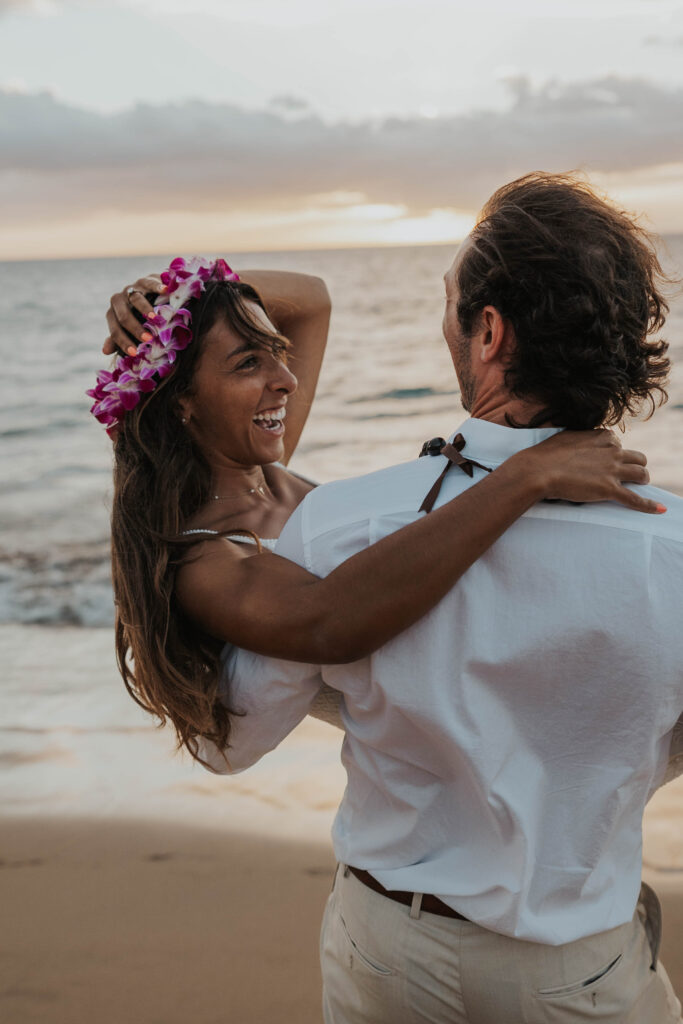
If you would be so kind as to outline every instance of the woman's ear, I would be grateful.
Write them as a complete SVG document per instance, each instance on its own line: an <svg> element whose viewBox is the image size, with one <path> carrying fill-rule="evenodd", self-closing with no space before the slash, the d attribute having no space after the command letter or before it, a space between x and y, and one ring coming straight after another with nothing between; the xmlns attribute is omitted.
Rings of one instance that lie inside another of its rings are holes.
<svg viewBox="0 0 683 1024"><path fill-rule="evenodd" d="M191 405L191 399L187 396L177 398L177 415L183 425L187 425L190 421L192 412Z"/></svg>

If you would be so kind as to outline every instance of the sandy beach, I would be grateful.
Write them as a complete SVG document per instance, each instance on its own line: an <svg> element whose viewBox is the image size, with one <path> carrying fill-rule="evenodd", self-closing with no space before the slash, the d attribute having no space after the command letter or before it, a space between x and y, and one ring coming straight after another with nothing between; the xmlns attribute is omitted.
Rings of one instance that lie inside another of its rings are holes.
<svg viewBox="0 0 683 1024"><path fill-rule="evenodd" d="M330 845L269 840L165 824L116 821L6 821L2 822L0 889L4 923L0 964L0 1018L7 1024L90 1024L93 1020L103 1024L174 1024L193 1020L208 1024L231 1020L243 1024L320 1020L320 986L317 959L317 935L325 899L330 888L334 867Z"/></svg>
<svg viewBox="0 0 683 1024"><path fill-rule="evenodd" d="M126 695L114 666L111 630L0 626L0 662L3 666L0 712L0 1018L3 1024L110 1024L179 1024L186 1021L293 1022L320 1020L320 987L317 957L318 929L335 867L328 831L343 788L344 773L339 763L339 732L311 719L252 771L233 778L214 776L175 753L171 732L159 729Z"/></svg>
<svg viewBox="0 0 683 1024"><path fill-rule="evenodd" d="M172 736L159 730L125 694L115 671L109 631L15 626L0 627L0 659L4 667L0 766L0 1019L5 1024L184 1024L189 1018L207 1024L297 1024L321 1020L317 933L335 867L328 832L345 780L339 761L339 733L310 719L253 770L233 778L213 776L173 753ZM664 907L663 960L679 992L683 994L683 836L680 824L683 778L659 791L647 810L644 853L645 877L659 893Z"/></svg>
<svg viewBox="0 0 683 1024"><path fill-rule="evenodd" d="M296 1024L320 1020L320 984L317 957L318 930L334 867L330 846L318 843L295 843L164 824L117 821L4 821L0 868L0 892L4 921L0 977L0 1017L9 1024L121 1024L180 1024L190 1019L212 1024L230 1020L245 1024ZM662 958L679 993L683 991L683 877L648 871L647 878L657 889L663 902L665 927Z"/></svg>

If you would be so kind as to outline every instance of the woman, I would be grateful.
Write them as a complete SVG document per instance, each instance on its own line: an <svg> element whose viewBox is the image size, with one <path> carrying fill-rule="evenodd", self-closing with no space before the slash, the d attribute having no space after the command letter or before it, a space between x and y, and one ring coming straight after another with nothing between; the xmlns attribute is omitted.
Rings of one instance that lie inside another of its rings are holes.
<svg viewBox="0 0 683 1024"><path fill-rule="evenodd" d="M535 502L542 499L617 500L644 512L662 511L623 486L623 482L647 483L644 455L622 451L609 432L564 433L515 456L455 500L354 556L323 580L268 551L289 515L313 485L285 470L310 408L327 335L330 305L323 282L297 274L248 272L239 279L222 260L211 263L176 260L159 280L145 278L113 298L108 317L111 334L104 351L121 344L128 352L112 374L100 373L92 412L114 433L113 575L117 610L116 638L119 666L129 692L143 708L174 725L180 743L197 757L199 736L225 750L229 745L231 707L224 693L218 694L218 654L224 642L274 656L317 663L349 662L370 653L424 615L491 544ZM143 293L166 291L168 301L151 308ZM431 543L443 535L458 539L449 545ZM136 351L125 331L141 343ZM147 319L141 327L134 311Z"/></svg>

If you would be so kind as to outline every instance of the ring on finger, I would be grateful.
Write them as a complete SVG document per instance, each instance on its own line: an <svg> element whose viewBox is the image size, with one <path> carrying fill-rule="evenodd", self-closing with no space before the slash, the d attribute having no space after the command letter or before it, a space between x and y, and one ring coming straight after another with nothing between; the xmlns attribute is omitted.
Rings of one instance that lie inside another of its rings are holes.
<svg viewBox="0 0 683 1024"><path fill-rule="evenodd" d="M141 290L134 286L130 286L126 288L126 294L128 302L130 303L134 294L142 294Z"/></svg>

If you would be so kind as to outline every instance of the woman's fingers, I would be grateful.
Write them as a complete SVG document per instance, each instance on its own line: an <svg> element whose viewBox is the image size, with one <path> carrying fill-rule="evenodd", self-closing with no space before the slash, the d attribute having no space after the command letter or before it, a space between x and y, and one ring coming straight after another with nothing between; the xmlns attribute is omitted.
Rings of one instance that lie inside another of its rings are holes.
<svg viewBox="0 0 683 1024"><path fill-rule="evenodd" d="M650 481L646 456L640 451L621 448L618 437L611 431L597 430L571 434L557 435L537 446L546 477L546 497L583 502L607 501L615 500L632 509L653 513L663 511L657 502L638 494L624 485L647 485Z"/></svg>
<svg viewBox="0 0 683 1024"><path fill-rule="evenodd" d="M646 498L622 486L614 488L613 500L614 500L633 510L650 514L661 514L667 511L665 506L655 501Z"/></svg>
<svg viewBox="0 0 683 1024"><path fill-rule="evenodd" d="M158 277L150 275L139 279L132 285L111 297L109 310L106 315L109 334L103 346L103 354L112 354L118 349L125 354L135 354L139 343L150 340L152 336L144 323L140 322L134 311L144 316L154 308L146 296L150 294L163 294L166 289Z"/></svg>
<svg viewBox="0 0 683 1024"><path fill-rule="evenodd" d="M134 309L145 316L153 310L153 306L148 300L145 293L132 286L132 290L126 289L124 293L127 300L127 303L130 309Z"/></svg>
<svg viewBox="0 0 683 1024"><path fill-rule="evenodd" d="M643 452L632 450L626 450L621 453L623 462L618 474L620 483L615 487L613 499L633 510L651 514L661 514L666 511L666 507L657 501L647 498L636 491L631 490L623 485L627 483L645 485L650 483L650 475L646 467L647 459Z"/></svg>
<svg viewBox="0 0 683 1024"><path fill-rule="evenodd" d="M113 312L119 328L123 332L139 343L149 339L150 336L145 324L138 320L133 311L141 304L140 299L144 301L148 312L151 308L150 304L136 291L129 296L126 292L116 294L112 296L110 308ZM131 343L129 339L127 343L130 347Z"/></svg>
<svg viewBox="0 0 683 1024"><path fill-rule="evenodd" d="M132 287L140 291L144 294L162 294L166 292L166 287L161 281L159 275L147 275L135 281Z"/></svg>
<svg viewBox="0 0 683 1024"><path fill-rule="evenodd" d="M122 327L117 315L113 303L107 311L106 316L107 325L109 329L109 336L103 347L103 352L115 353L117 349L124 354L134 354L137 350L137 339L134 335L130 334ZM141 326L135 321L137 327Z"/></svg>
<svg viewBox="0 0 683 1024"><path fill-rule="evenodd" d="M644 453L634 450L623 450L620 454L622 462L618 472L619 483L615 485L613 499L633 510L649 514L661 514L667 510L662 504L624 486L626 483L641 485L647 485L650 481L650 474L646 467L647 459Z"/></svg>
<svg viewBox="0 0 683 1024"><path fill-rule="evenodd" d="M643 466L647 465L647 458L645 454L636 450L622 450L621 456L625 463L634 463Z"/></svg>
<svg viewBox="0 0 683 1024"><path fill-rule="evenodd" d="M619 479L621 483L631 483L643 485L649 484L650 480L649 472L645 466L633 463L625 463L619 471Z"/></svg>

